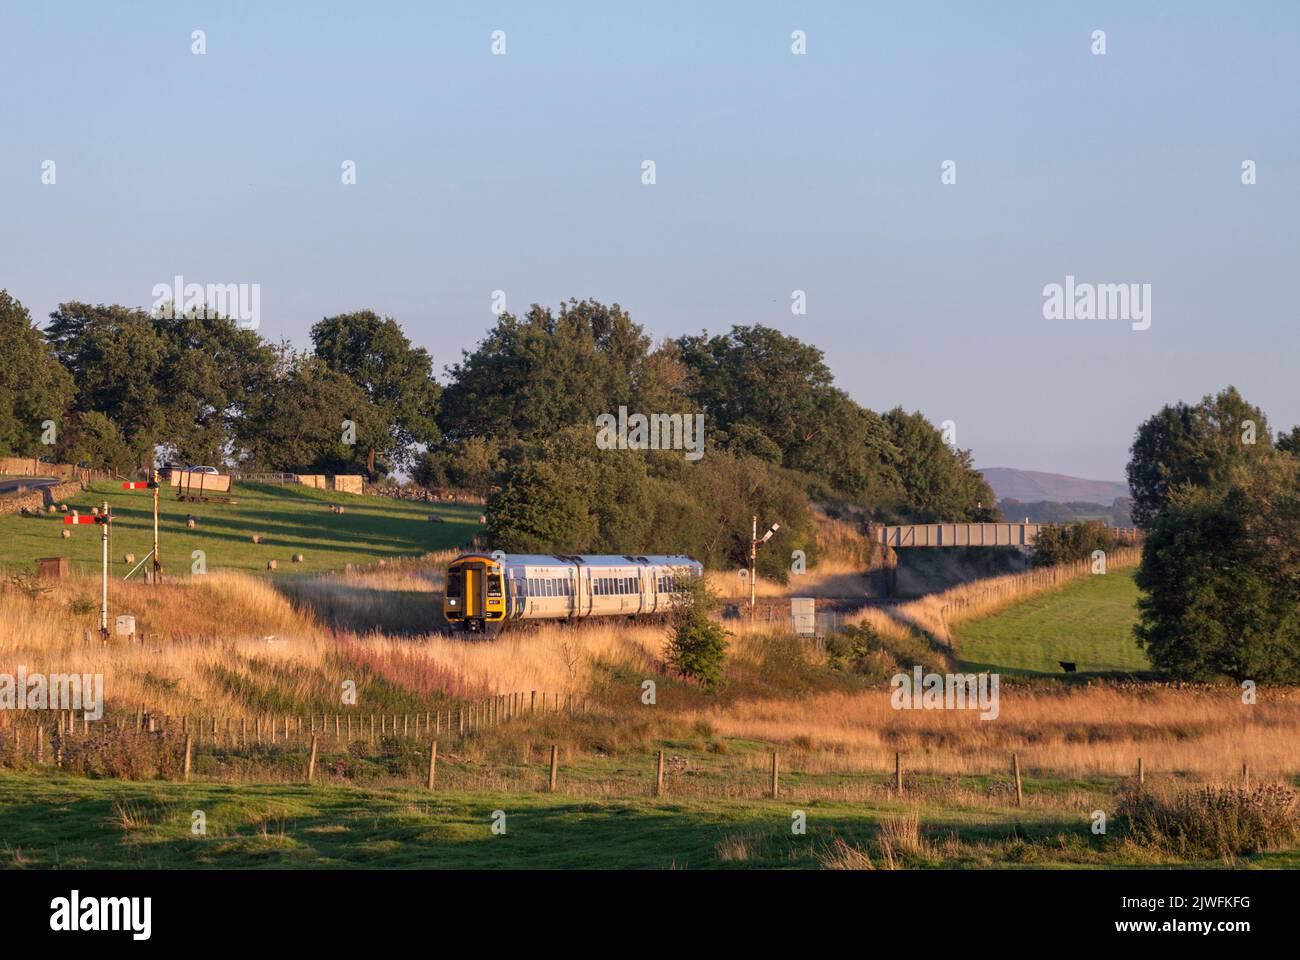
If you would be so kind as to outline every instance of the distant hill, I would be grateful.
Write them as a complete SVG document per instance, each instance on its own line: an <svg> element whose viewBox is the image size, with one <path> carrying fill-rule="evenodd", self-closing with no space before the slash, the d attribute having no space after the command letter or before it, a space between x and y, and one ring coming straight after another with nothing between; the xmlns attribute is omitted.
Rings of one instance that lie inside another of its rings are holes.
<svg viewBox="0 0 1300 960"><path fill-rule="evenodd" d="M1127 483L1083 479L1065 475L1009 468L985 468L980 471L988 482L999 500L1010 499L1027 502L1050 501L1061 503L1084 502L1110 505L1117 497L1130 497Z"/></svg>

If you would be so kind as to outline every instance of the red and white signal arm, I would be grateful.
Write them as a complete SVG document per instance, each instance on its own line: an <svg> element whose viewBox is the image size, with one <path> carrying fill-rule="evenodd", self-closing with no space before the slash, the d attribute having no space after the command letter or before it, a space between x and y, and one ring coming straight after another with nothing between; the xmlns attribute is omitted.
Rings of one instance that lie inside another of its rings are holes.
<svg viewBox="0 0 1300 960"><path fill-rule="evenodd" d="M81 516L65 516L62 522L66 525L81 524L94 524L109 523L111 518L107 516Z"/></svg>
<svg viewBox="0 0 1300 960"><path fill-rule="evenodd" d="M159 486L156 482L136 481L134 482L124 482L121 487L128 490L141 489L153 489Z"/></svg>

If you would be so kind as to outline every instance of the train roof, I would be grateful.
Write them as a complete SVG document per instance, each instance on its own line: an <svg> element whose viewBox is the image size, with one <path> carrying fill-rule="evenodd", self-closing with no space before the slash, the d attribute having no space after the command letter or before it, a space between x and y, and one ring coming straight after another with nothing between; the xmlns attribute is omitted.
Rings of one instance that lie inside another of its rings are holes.
<svg viewBox="0 0 1300 960"><path fill-rule="evenodd" d="M699 564L693 558L683 555L552 555L530 554L505 554L495 558L507 565L518 565L537 566L577 564L592 567L625 567L631 565L681 566ZM462 555L458 560L473 557L481 557L485 559L494 559L491 553L476 552Z"/></svg>

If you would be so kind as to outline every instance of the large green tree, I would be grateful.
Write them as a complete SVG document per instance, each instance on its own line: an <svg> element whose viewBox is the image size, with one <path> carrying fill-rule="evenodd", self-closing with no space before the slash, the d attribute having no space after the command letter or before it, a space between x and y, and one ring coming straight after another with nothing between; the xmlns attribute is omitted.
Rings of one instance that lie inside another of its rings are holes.
<svg viewBox="0 0 1300 960"><path fill-rule="evenodd" d="M346 375L329 369L317 356L299 354L284 346L280 347L277 374L261 394L250 400L246 416L237 421L234 442L240 465L246 470L305 473L354 473L365 469L368 451L388 438L388 425L362 389Z"/></svg>
<svg viewBox="0 0 1300 960"><path fill-rule="evenodd" d="M46 440L55 439L64 424L64 417L75 391L73 379L59 362L40 330L35 327L26 308L5 290L0 290L0 455L44 456L53 452ZM51 422L54 428L53 437L48 427Z"/></svg>
<svg viewBox="0 0 1300 960"><path fill-rule="evenodd" d="M1138 526L1149 530L1174 491L1182 484L1210 490L1223 490L1240 476L1242 470L1275 454L1264 413L1242 397L1232 385L1217 394L1205 396L1198 404L1169 404L1138 427L1131 450L1127 473L1133 497L1133 521Z"/></svg>
<svg viewBox="0 0 1300 960"><path fill-rule="evenodd" d="M1147 532L1137 582L1140 588L1138 638L1156 667L1182 679L1208 679L1225 675L1239 681L1300 682L1300 465L1288 457L1248 462L1223 484L1179 484L1171 491Z"/></svg>
<svg viewBox="0 0 1300 960"><path fill-rule="evenodd" d="M451 381L443 395L442 427L449 440L461 440L471 436L492 436L505 441L542 438L568 426L581 425L593 427L597 415L615 412L620 405L645 413L682 411L684 407L672 396L673 356L651 354L649 338L616 303L610 307L593 301L570 300L555 311L535 305L521 318L506 312L476 349L450 368Z"/></svg>
<svg viewBox="0 0 1300 960"><path fill-rule="evenodd" d="M316 354L330 370L345 375L364 391L387 425L387 438L368 449L368 469L375 474L375 451L382 452L396 466L410 468L418 456L417 445L433 445L441 439L437 421L442 388L434 378L431 357L425 349L413 346L399 325L392 318L382 318L369 309L325 318L312 327L311 336Z"/></svg>
<svg viewBox="0 0 1300 960"><path fill-rule="evenodd" d="M942 434L920 412L909 414L897 408L886 413L884 419L890 430L892 443L898 452L895 464L902 492L899 512L921 521L985 521L999 518L995 495L981 474L972 467L970 450L951 450Z"/></svg>
<svg viewBox="0 0 1300 960"><path fill-rule="evenodd" d="M137 464L152 464L157 450L164 459L188 463L219 464L226 459L235 422L243 416L250 399L264 392L273 372L274 352L255 332L241 329L234 320L197 311L184 315L165 309L153 314L123 306L69 302L60 305L53 313L45 335L66 368L74 375L78 386L75 407L79 413L98 413L111 421Z"/></svg>

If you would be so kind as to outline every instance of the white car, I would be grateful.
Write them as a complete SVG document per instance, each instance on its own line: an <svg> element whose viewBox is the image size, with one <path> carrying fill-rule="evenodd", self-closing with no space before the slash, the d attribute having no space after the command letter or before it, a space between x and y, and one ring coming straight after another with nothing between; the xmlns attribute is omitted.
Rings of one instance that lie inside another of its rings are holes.
<svg viewBox="0 0 1300 960"><path fill-rule="evenodd" d="M210 466L192 466L187 468L185 472L196 473L201 473L213 475L219 475L219 471L217 468Z"/></svg>

